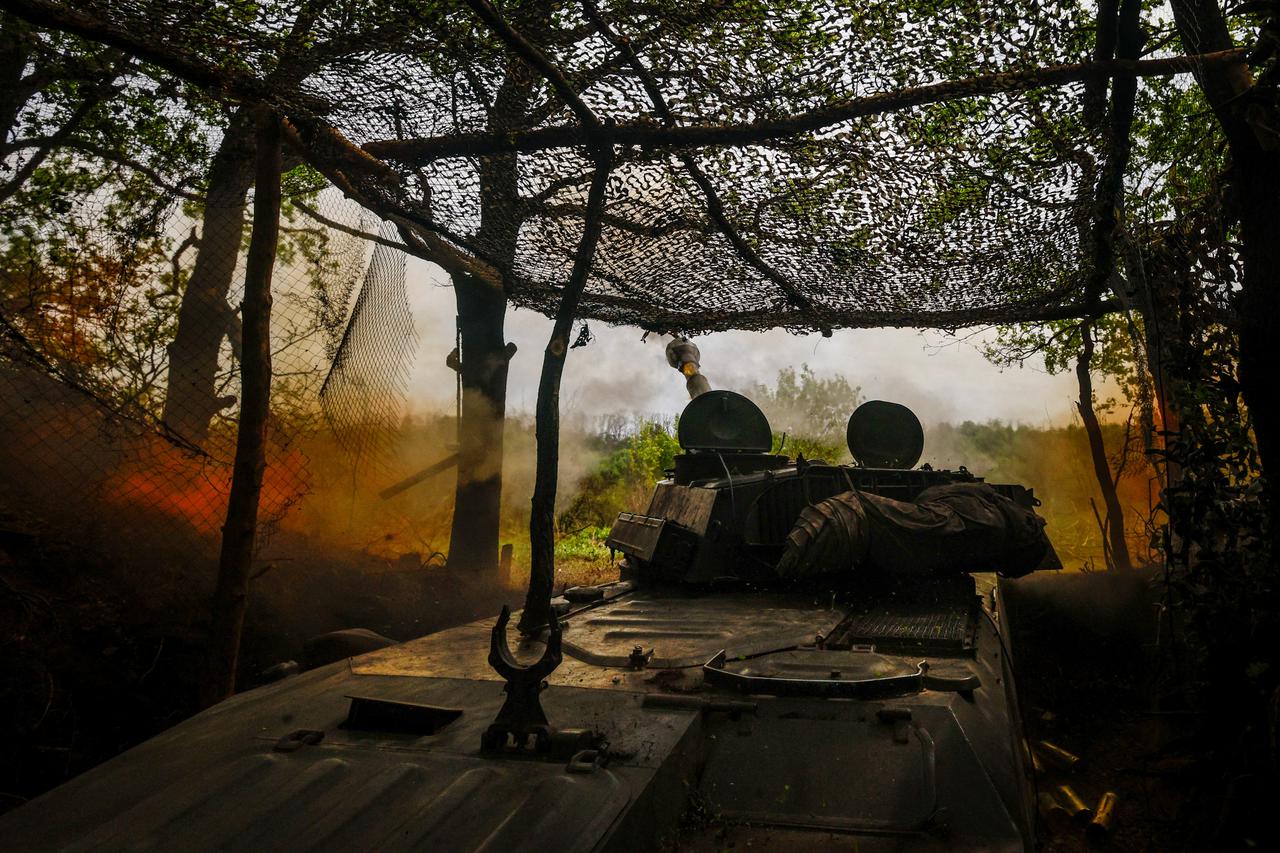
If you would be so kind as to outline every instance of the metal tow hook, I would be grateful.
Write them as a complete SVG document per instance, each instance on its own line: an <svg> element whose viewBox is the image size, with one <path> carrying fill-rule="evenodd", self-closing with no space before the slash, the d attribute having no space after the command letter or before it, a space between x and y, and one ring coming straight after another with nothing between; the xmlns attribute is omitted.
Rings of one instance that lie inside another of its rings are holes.
<svg viewBox="0 0 1280 853"><path fill-rule="evenodd" d="M482 737L482 749L486 751L503 750L511 739L517 749L524 750L531 736L534 750L541 751L547 749L552 731L538 696L547 685L545 680L562 662L562 628L559 618L552 614L544 652L536 662L526 666L519 663L509 649L506 630L510 619L510 607L505 605L492 631L488 663L505 681L506 699L497 716Z"/></svg>

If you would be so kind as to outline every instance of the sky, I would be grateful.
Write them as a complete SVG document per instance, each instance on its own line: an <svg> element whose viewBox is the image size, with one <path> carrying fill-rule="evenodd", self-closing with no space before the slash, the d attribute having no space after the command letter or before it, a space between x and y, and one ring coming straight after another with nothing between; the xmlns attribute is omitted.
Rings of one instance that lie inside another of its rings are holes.
<svg viewBox="0 0 1280 853"><path fill-rule="evenodd" d="M1020 368L997 369L982 356L979 345L991 335L990 330L963 330L955 334L907 329L836 330L830 339L817 334L797 335L783 331L715 333L694 338L702 353L702 369L714 388L743 389L759 381L772 386L780 368L808 365L819 375L843 375L852 385L861 386L864 398L897 401L913 409L924 423L997 420L1036 426L1053 426L1070 422L1077 390L1073 373L1049 376L1037 359ZM588 346L570 351L562 383L562 414L590 416L619 412L676 415L688 400L682 376L667 366L664 354L665 339L652 334L645 343L640 328L590 323L594 338ZM419 343L409 391L409 410L417 412L453 409L456 376L444 363L454 345L455 303L446 278L435 265L410 257L406 280ZM506 336L519 347L511 363L508 384L508 408L514 413L533 412L542 355L550 334L552 321L532 311L511 309L507 315Z"/></svg>

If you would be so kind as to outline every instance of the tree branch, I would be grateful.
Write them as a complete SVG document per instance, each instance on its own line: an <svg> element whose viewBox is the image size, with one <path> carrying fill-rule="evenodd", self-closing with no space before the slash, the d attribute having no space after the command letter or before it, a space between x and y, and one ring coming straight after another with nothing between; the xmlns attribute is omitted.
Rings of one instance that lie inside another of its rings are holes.
<svg viewBox="0 0 1280 853"><path fill-rule="evenodd" d="M912 107L987 95L1019 92L1123 74L1141 77L1188 73L1196 69L1243 61L1243 48L1210 53L1153 60L1116 60L1058 65L997 73L898 90L865 97L844 100L831 105L784 118L744 124L662 126L650 120L635 120L614 125L606 129L613 144L659 147L745 146L823 130L857 118L903 110ZM527 152L584 145L590 135L577 125L560 125L551 127L505 133L474 133L415 139L372 141L363 146L367 152L383 159L412 164L447 158L513 152Z"/></svg>
<svg viewBox="0 0 1280 853"><path fill-rule="evenodd" d="M834 328L880 328L884 327L953 329L995 323L1036 323L1096 317L1124 309L1117 299L1106 299L1093 306L1080 303L1054 304L1035 302L1009 307L964 309L923 314L909 311L831 311L826 317ZM580 300L593 314L611 316L610 322L627 322L652 331L686 331L709 332L739 329L764 329L780 327L805 327L801 316L781 316L777 310L769 309L748 312L730 310L713 311L695 306L686 311L664 308L647 298L585 292ZM526 307L542 310L546 294L557 294L560 288L544 285L524 288L524 298L516 300ZM600 273L608 281L610 276Z"/></svg>
<svg viewBox="0 0 1280 853"><path fill-rule="evenodd" d="M1137 91L1137 78L1130 74L1120 74L1113 81L1108 113L1108 145L1096 191L1093 228L1094 268L1086 287L1086 301L1098 300L1109 282L1115 267L1115 241L1119 223L1118 210L1123 205L1124 179L1132 148L1131 135ZM1099 7L1099 39L1106 32L1112 32L1114 43L1107 47L1123 59L1135 57L1140 53L1144 39L1141 24L1141 0L1120 0L1119 5L1110 9L1113 19L1106 21L1102 18L1103 6Z"/></svg>
<svg viewBox="0 0 1280 853"><path fill-rule="evenodd" d="M356 147L332 127L319 121L299 120L295 123L285 119L282 123L286 139L308 162L348 196L367 208L412 231L418 239L415 252L415 242L406 240L406 247L415 255L438 264L451 271L462 270L492 282L498 275L498 267L468 241L406 206L393 196L399 191L399 175L384 163ZM379 192L370 192L370 185Z"/></svg>
<svg viewBox="0 0 1280 853"><path fill-rule="evenodd" d="M165 43L145 38L138 32L123 28L90 13L48 0L0 0L0 8L39 27L65 32L123 50L143 61L164 69L184 80L207 90L210 94L238 100L257 101L276 104L280 99L274 86L254 75L232 70L165 47ZM294 106L303 106L318 112L325 112L329 106L327 101L298 91L289 96Z"/></svg>
<svg viewBox="0 0 1280 853"><path fill-rule="evenodd" d="M684 231L701 234L707 234L712 230L706 224L687 220L679 216L661 224L650 224L633 220L620 215L605 212L602 216L602 222L612 228L652 239L663 237L673 233ZM523 204L527 216L545 217L553 219L572 218L584 218L587 209L581 204Z"/></svg>
<svg viewBox="0 0 1280 853"><path fill-rule="evenodd" d="M74 133L87 116L103 101L103 89L110 89L110 80L104 86L95 88L77 108L64 124L17 170L12 179L0 186L0 203L6 201L21 189L23 185L48 157Z"/></svg>
<svg viewBox="0 0 1280 853"><path fill-rule="evenodd" d="M551 84L561 98L577 117L588 138L593 140L599 137L603 129L599 120L574 89L560 69L539 49L514 29L488 0L466 0L468 4L481 20L521 58L531 66Z"/></svg>
<svg viewBox="0 0 1280 853"><path fill-rule="evenodd" d="M142 174L158 187L169 193L193 202L204 202L204 196L179 184L174 184L166 180L156 169L108 148L84 141L71 140L63 143L61 147L86 153L104 161L114 163Z"/></svg>
<svg viewBox="0 0 1280 853"><path fill-rule="evenodd" d="M535 483L531 504L530 529L531 558L529 587L519 629L529 635L544 627L553 616L550 603L554 580L554 516L559 454L559 396L562 373L569 348L569 337L593 264L594 256L603 228L602 218L607 204L606 194L612 166L612 149L605 147L594 150L595 170L589 192L582 234L569 280L561 291L550 338L544 356L537 397L535 429L537 445Z"/></svg>

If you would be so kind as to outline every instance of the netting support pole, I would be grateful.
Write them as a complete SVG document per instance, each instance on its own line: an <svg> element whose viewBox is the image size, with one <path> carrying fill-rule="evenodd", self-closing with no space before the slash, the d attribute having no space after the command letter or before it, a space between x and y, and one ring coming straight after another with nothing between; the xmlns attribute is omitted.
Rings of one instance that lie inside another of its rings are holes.
<svg viewBox="0 0 1280 853"><path fill-rule="evenodd" d="M595 250L601 234L607 187L613 160L611 146L605 145L595 152L595 165L586 208L583 234L577 249L571 275L562 292L549 342L544 353L535 412L536 456L535 482L530 519L531 560L529 585L524 609L518 627L525 634L535 633L548 623L554 579L555 522L554 517L558 472L559 413L559 392L573 321L594 260Z"/></svg>
<svg viewBox="0 0 1280 853"><path fill-rule="evenodd" d="M212 623L205 674L201 687L201 703L207 707L234 693L242 629L248 598L250 570L254 554L260 496L265 466L265 446L271 382L270 317L272 305L271 282L278 240L281 197L281 130L279 118L267 107L258 107L256 116L257 150L252 235L247 257L242 315L241 404L231 488L222 536L218 574L212 609Z"/></svg>

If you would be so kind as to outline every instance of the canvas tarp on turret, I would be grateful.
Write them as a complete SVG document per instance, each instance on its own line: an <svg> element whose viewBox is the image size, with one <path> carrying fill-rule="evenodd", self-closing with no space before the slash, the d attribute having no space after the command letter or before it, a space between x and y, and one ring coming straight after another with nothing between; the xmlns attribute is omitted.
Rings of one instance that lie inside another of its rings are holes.
<svg viewBox="0 0 1280 853"><path fill-rule="evenodd" d="M1040 567L1051 547L1044 531L1045 521L1032 511L982 483L960 483L926 488L914 502L900 501L863 491L849 491L804 508L788 537L785 551L776 569L785 578L876 573L887 576L924 576L994 570L1007 577L1018 577Z"/></svg>

